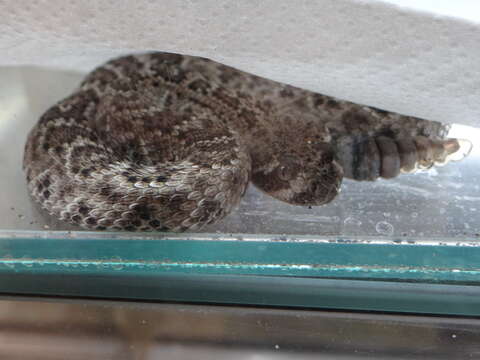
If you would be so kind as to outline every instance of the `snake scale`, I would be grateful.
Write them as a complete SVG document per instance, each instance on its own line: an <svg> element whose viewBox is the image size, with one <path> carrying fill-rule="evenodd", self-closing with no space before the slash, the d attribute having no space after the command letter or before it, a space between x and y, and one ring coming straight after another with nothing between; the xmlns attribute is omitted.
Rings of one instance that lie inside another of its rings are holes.
<svg viewBox="0 0 480 360"><path fill-rule="evenodd" d="M393 178L401 173L445 163L460 147L457 139L447 139L448 125L393 113L341 100L262 78L204 58L159 52L119 57L93 70L73 93L47 110L30 132L26 143L23 164L30 193L49 213L64 221L97 230L183 231L195 230L224 217L238 204L250 181L265 193L287 203L304 206L323 205L333 200L339 192L343 177L370 181L379 178Z"/></svg>

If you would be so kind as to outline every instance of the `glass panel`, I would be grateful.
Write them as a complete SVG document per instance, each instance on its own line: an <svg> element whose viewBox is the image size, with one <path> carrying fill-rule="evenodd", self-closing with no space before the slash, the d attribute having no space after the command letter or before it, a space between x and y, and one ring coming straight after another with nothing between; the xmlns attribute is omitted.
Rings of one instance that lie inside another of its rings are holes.
<svg viewBox="0 0 480 360"><path fill-rule="evenodd" d="M346 179L343 184L341 193L331 204L312 208L294 206L278 201L250 186L239 208L219 223L203 229L204 233L240 233L302 235L345 237L374 237L422 241L441 238L446 241L476 241L480 234L480 186L476 181L479 168L480 145L474 147L470 155L462 161L417 174L403 175L395 179L372 182L357 182ZM0 68L0 155L2 200L0 204L0 229L17 230L74 230L71 226L58 222L41 212L28 196L21 164L25 139L29 130L47 108L70 92L82 80L82 74L29 67ZM476 146L480 136L480 130L455 124L451 130L452 136L468 139Z"/></svg>

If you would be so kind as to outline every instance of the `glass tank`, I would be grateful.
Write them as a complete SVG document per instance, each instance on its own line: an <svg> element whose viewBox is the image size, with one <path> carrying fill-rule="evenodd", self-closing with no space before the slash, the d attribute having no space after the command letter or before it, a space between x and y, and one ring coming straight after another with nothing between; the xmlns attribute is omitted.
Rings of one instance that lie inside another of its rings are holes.
<svg viewBox="0 0 480 360"><path fill-rule="evenodd" d="M36 294L252 304L472 315L479 315L478 290L479 269L480 249L480 184L476 181L480 157L480 129L453 124L449 136L468 140L473 147L465 159L413 174L405 174L393 179L372 182L344 180L340 194L330 204L314 207L289 205L264 194L250 185L239 207L223 220L196 233L160 233L100 232L85 231L58 221L46 214L29 197L21 164L25 140L28 132L47 108L78 86L84 74L33 67L0 68L0 185L2 197L0 204L0 291L6 293Z"/></svg>

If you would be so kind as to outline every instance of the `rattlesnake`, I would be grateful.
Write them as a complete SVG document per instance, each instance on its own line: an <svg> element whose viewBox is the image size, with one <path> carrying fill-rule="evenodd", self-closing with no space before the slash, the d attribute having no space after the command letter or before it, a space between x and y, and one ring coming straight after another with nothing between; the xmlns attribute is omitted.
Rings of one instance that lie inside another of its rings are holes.
<svg viewBox="0 0 480 360"><path fill-rule="evenodd" d="M225 216L238 204L250 181L267 194L291 204L307 206L326 204L336 197L344 176L361 181L395 177L400 173L445 162L460 147L457 139L445 139L449 125L392 113L315 93L255 76L204 58L157 52L122 57L110 61L91 72L74 93L47 110L29 134L26 144L23 164L30 194L51 214L62 220L91 229L181 231L198 229Z"/></svg>

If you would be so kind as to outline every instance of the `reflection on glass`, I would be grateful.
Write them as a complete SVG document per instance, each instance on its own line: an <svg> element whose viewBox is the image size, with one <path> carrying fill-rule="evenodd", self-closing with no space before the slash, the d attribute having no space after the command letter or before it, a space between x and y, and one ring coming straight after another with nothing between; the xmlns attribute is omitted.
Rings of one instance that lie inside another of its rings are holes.
<svg viewBox="0 0 480 360"><path fill-rule="evenodd" d="M109 302L95 302L82 300L81 302L9 301L0 301L0 325L2 329L2 345L0 349L0 357L7 359L102 359L145 359L243 359L248 358L279 359L314 359L318 357L349 360L370 358L433 359L470 358L477 353L478 326L474 319L411 316L274 309Z"/></svg>

